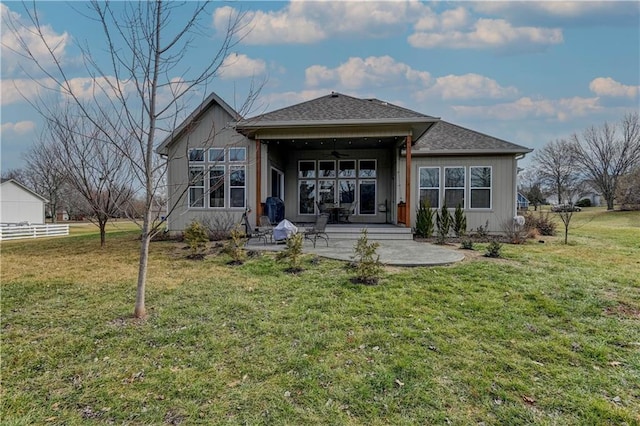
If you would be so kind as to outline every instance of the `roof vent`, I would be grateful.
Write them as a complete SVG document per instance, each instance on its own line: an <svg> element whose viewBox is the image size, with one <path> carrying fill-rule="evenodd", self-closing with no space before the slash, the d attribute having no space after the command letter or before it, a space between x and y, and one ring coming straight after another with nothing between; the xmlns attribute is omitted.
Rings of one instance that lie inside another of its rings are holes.
<svg viewBox="0 0 640 426"><path fill-rule="evenodd" d="M333 91L331 92L331 96L332 98L336 98L340 95L339 94Z"/></svg>

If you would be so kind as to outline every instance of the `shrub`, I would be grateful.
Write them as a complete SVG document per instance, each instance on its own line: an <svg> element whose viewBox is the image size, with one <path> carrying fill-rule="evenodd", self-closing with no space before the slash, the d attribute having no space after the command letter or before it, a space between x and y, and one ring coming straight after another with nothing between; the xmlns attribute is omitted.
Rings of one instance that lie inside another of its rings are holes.
<svg viewBox="0 0 640 426"><path fill-rule="evenodd" d="M429 201L428 200L424 202L421 202L417 210L416 227L416 233L419 237L426 238L431 237L433 233L434 229L434 212L431 208Z"/></svg>
<svg viewBox="0 0 640 426"><path fill-rule="evenodd" d="M355 262L355 267L356 275L352 281L354 282L372 285L378 284L382 270L382 266L379 260L379 255L376 253L379 246L379 242L369 242L368 237L367 230L363 229L360 237L354 246L354 256L352 256Z"/></svg>
<svg viewBox="0 0 640 426"><path fill-rule="evenodd" d="M449 233L452 223L452 219L451 215L448 210L446 204L443 204L441 210L436 214L437 236L437 243L443 245Z"/></svg>
<svg viewBox="0 0 640 426"><path fill-rule="evenodd" d="M480 239L485 238L488 236L489 223L488 219L483 227L483 225L478 226L474 233L475 237Z"/></svg>
<svg viewBox="0 0 640 426"><path fill-rule="evenodd" d="M486 257L497 258L501 257L501 254L502 244L495 239L489 243L487 247L487 250L485 254Z"/></svg>
<svg viewBox="0 0 640 426"><path fill-rule="evenodd" d="M589 198L583 198L575 203L575 206L580 207L590 207L592 206L591 201Z"/></svg>
<svg viewBox="0 0 640 426"><path fill-rule="evenodd" d="M303 238L303 234L297 233L290 236L286 241L286 247L282 252L277 253L276 258L278 260L288 260L289 266L286 272L295 273L302 272L302 268L300 266L300 257L302 256Z"/></svg>
<svg viewBox="0 0 640 426"><path fill-rule="evenodd" d="M463 239L461 242L461 248L463 249L470 250L474 250L474 244L472 240L470 239Z"/></svg>
<svg viewBox="0 0 640 426"><path fill-rule="evenodd" d="M206 243L209 241L207 232L204 226L199 222L194 220L188 227L184 230L183 237L185 241L189 246L190 250L190 257L194 258L203 256L206 247Z"/></svg>
<svg viewBox="0 0 640 426"><path fill-rule="evenodd" d="M466 233L467 224L466 217L463 210L461 205L459 203L454 212L453 228L455 235L458 237L464 236Z"/></svg>
<svg viewBox="0 0 640 426"><path fill-rule="evenodd" d="M536 228L541 235L546 236L554 236L556 233L556 224L553 220L551 213L547 211L546 212L540 211L536 214L528 211L525 215L526 222L530 224L530 228Z"/></svg>
<svg viewBox="0 0 640 426"><path fill-rule="evenodd" d="M237 222L234 215L229 212L213 212L204 216L200 217L199 221L205 226L208 231L210 239L214 241L220 241L228 239L233 228Z"/></svg>
<svg viewBox="0 0 640 426"><path fill-rule="evenodd" d="M225 247L225 252L229 254L232 259L231 264L243 264L247 257L245 247L247 240L244 230L240 224L234 226L230 233L230 238L227 243Z"/></svg>
<svg viewBox="0 0 640 426"><path fill-rule="evenodd" d="M530 226L524 217L524 222L522 225L517 222L516 218L504 221L502 227L502 231L512 244L523 244L529 236L530 232Z"/></svg>

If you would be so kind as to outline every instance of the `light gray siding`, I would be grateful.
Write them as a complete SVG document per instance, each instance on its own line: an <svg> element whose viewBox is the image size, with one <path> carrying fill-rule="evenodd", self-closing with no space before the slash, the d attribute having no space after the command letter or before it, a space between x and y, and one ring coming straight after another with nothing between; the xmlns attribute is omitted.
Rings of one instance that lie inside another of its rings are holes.
<svg viewBox="0 0 640 426"><path fill-rule="evenodd" d="M180 232L194 220L208 221L215 215L224 216L226 221L230 216L236 224L240 221L244 208L209 208L205 201L205 207L199 208L189 207L188 200L189 149L196 148L219 148L242 147L247 148L246 174L246 189L245 194L246 204L252 208L255 202L256 174L255 143L235 131L230 125L233 119L227 112L218 106L209 109L192 125L190 130L174 141L168 148L168 156L169 160L167 173L168 195L168 209L169 215L167 219L168 227L171 232ZM208 189L208 176L205 176L205 194ZM228 169L225 176L228 180Z"/></svg>
<svg viewBox="0 0 640 426"><path fill-rule="evenodd" d="M503 155L501 156L478 156L468 157L462 156L440 157L412 157L412 174L413 178L412 199L411 224L415 227L416 211L420 199L419 178L419 167L439 167L442 178L444 167L465 167L465 213L467 220L467 229L471 231L485 225L488 220L489 232L494 233L502 232L504 223L513 219L516 211L516 181L515 177L517 162L514 155ZM470 170L471 166L480 167L491 167L492 172L491 181L491 207L487 209L472 209L469 204L470 184ZM443 193L441 189L440 199L443 200ZM404 194L404 188L402 188L401 194ZM453 209L457 206L447 206ZM442 179L440 183L442 189Z"/></svg>

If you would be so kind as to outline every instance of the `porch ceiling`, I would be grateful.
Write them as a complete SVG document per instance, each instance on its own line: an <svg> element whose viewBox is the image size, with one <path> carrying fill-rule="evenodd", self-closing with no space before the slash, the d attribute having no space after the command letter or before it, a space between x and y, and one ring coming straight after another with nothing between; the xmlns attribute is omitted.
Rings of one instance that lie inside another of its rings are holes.
<svg viewBox="0 0 640 426"><path fill-rule="evenodd" d="M381 136L379 137L358 137L326 138L298 139L287 138L262 139L263 142L269 145L273 145L283 149L302 150L337 150L360 149L385 149L397 147L401 144L404 145L405 140L405 136Z"/></svg>

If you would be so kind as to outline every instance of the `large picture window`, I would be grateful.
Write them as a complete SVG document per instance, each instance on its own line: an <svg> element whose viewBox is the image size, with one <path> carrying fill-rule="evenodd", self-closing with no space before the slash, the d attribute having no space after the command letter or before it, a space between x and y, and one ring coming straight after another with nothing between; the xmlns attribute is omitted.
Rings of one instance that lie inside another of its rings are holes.
<svg viewBox="0 0 640 426"><path fill-rule="evenodd" d="M491 195L492 175L492 171L491 167L470 167L470 208L487 209L491 209Z"/></svg>
<svg viewBox="0 0 640 426"><path fill-rule="evenodd" d="M189 150L189 173L188 204L190 208L244 208L246 204L246 169L247 147L235 147L227 148L217 147L206 150L202 148L194 148Z"/></svg>
<svg viewBox="0 0 640 426"><path fill-rule="evenodd" d="M465 188L465 167L448 167L444 169L444 177L445 205L449 208L456 208L459 204L463 209L465 206L464 200Z"/></svg>
<svg viewBox="0 0 640 426"><path fill-rule="evenodd" d="M311 215L315 214L316 188L316 180L299 180L299 204L298 213L302 215L306 214Z"/></svg>
<svg viewBox="0 0 640 426"><path fill-rule="evenodd" d="M420 203L428 203L431 208L440 208L440 167L421 167L419 170L419 195Z"/></svg>

